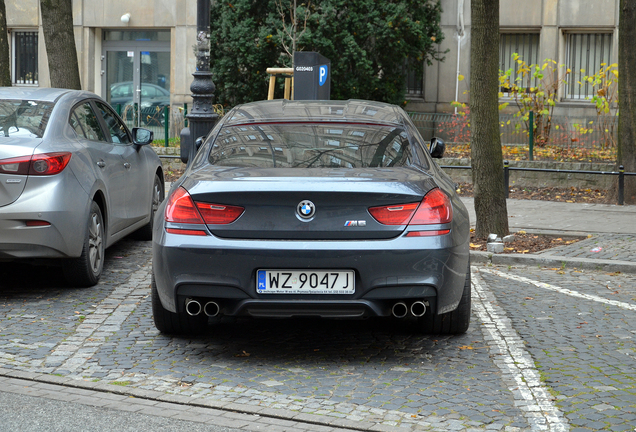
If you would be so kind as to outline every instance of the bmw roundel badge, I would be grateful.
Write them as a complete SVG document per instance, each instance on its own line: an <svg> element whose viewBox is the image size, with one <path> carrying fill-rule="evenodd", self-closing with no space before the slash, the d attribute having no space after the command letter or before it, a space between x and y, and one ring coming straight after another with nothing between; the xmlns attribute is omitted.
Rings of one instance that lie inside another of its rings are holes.
<svg viewBox="0 0 636 432"><path fill-rule="evenodd" d="M314 216L315 212L315 204L308 200L303 200L298 204L297 208L297 212L300 217L304 219L308 219Z"/></svg>

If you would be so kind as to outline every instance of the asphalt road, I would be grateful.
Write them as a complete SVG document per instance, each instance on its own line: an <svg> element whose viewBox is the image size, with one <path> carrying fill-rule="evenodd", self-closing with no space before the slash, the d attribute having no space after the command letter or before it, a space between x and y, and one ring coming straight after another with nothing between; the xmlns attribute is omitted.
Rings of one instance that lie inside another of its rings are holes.
<svg viewBox="0 0 636 432"><path fill-rule="evenodd" d="M113 409L103 408L75 402L64 401L0 391L0 431L14 432L19 431L38 431L55 432L82 431L137 432L152 431L179 432L183 431L194 432L238 432L240 429L234 429L191 421L173 419L155 415L149 415Z"/></svg>
<svg viewBox="0 0 636 432"><path fill-rule="evenodd" d="M44 382L61 384L63 389L88 389L104 399L113 395L159 402L176 402L188 408L224 414L223 427L258 430L263 424L273 430L327 430L338 427L354 430L469 430L633 430L636 423L636 275L571 269L474 264L472 325L465 335L454 337L423 336L415 332L408 320L368 320L354 321L307 319L285 320L226 319L210 327L208 333L198 338L169 338L158 333L152 324L149 293L150 271L150 243L125 240L108 250L104 276L98 286L86 289L66 288L58 270L23 266L0 266L0 377L20 377L33 384L28 396L54 400L55 391L35 385ZM10 421L22 422L29 430L43 430L28 417L2 411ZM152 411L164 421L181 419L180 414L171 409ZM121 399L107 407L123 411L130 399ZM80 422L84 413L69 406L69 421L76 412ZM12 429L26 429L18 424L12 423Z"/></svg>

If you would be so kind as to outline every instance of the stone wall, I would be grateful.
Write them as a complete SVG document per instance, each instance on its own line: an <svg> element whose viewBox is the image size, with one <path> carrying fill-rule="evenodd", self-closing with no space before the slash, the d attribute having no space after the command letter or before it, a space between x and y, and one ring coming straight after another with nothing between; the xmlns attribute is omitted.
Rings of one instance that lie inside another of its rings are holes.
<svg viewBox="0 0 636 432"><path fill-rule="evenodd" d="M587 188L608 190L617 179L617 175L582 174L546 172L522 171L510 170L510 186L529 187L558 187L563 188L568 187ZM510 161L510 167L550 169L608 172L617 171L614 163L559 162L551 161ZM472 183L472 174L470 169L450 168L444 168L445 172L455 181L459 183ZM470 159L443 158L437 161L440 166L470 166Z"/></svg>

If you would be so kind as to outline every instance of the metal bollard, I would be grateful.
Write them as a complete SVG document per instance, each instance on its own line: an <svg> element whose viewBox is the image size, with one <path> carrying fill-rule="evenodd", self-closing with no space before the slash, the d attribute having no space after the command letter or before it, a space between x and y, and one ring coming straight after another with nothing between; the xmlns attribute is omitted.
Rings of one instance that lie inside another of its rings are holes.
<svg viewBox="0 0 636 432"><path fill-rule="evenodd" d="M618 205L623 205L624 203L624 174L625 170L623 165L620 165L619 168L618 190Z"/></svg>
<svg viewBox="0 0 636 432"><path fill-rule="evenodd" d="M534 115L533 111L529 111L529 127L528 131L529 135L529 160L533 162L533 157L534 135Z"/></svg>
<svg viewBox="0 0 636 432"><path fill-rule="evenodd" d="M504 180L505 194L505 198L509 198L509 161L505 160L503 161L504 165Z"/></svg>
<svg viewBox="0 0 636 432"><path fill-rule="evenodd" d="M168 140L169 142L169 122L170 124L169 117L169 109L170 107L168 105L164 107L164 139L165 137L164 147L168 147L169 145Z"/></svg>

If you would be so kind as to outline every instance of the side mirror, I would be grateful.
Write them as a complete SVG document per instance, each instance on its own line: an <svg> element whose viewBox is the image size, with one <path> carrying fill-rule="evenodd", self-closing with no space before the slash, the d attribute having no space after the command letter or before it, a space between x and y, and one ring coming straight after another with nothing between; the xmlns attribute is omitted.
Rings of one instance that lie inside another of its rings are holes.
<svg viewBox="0 0 636 432"><path fill-rule="evenodd" d="M133 140L133 144L141 146L150 144L153 140L154 136L153 132L147 129L143 128L133 128L132 130Z"/></svg>
<svg viewBox="0 0 636 432"><path fill-rule="evenodd" d="M430 154L432 158L442 158L444 154L445 150L445 143L440 139L435 137L431 139L431 143L429 149Z"/></svg>

